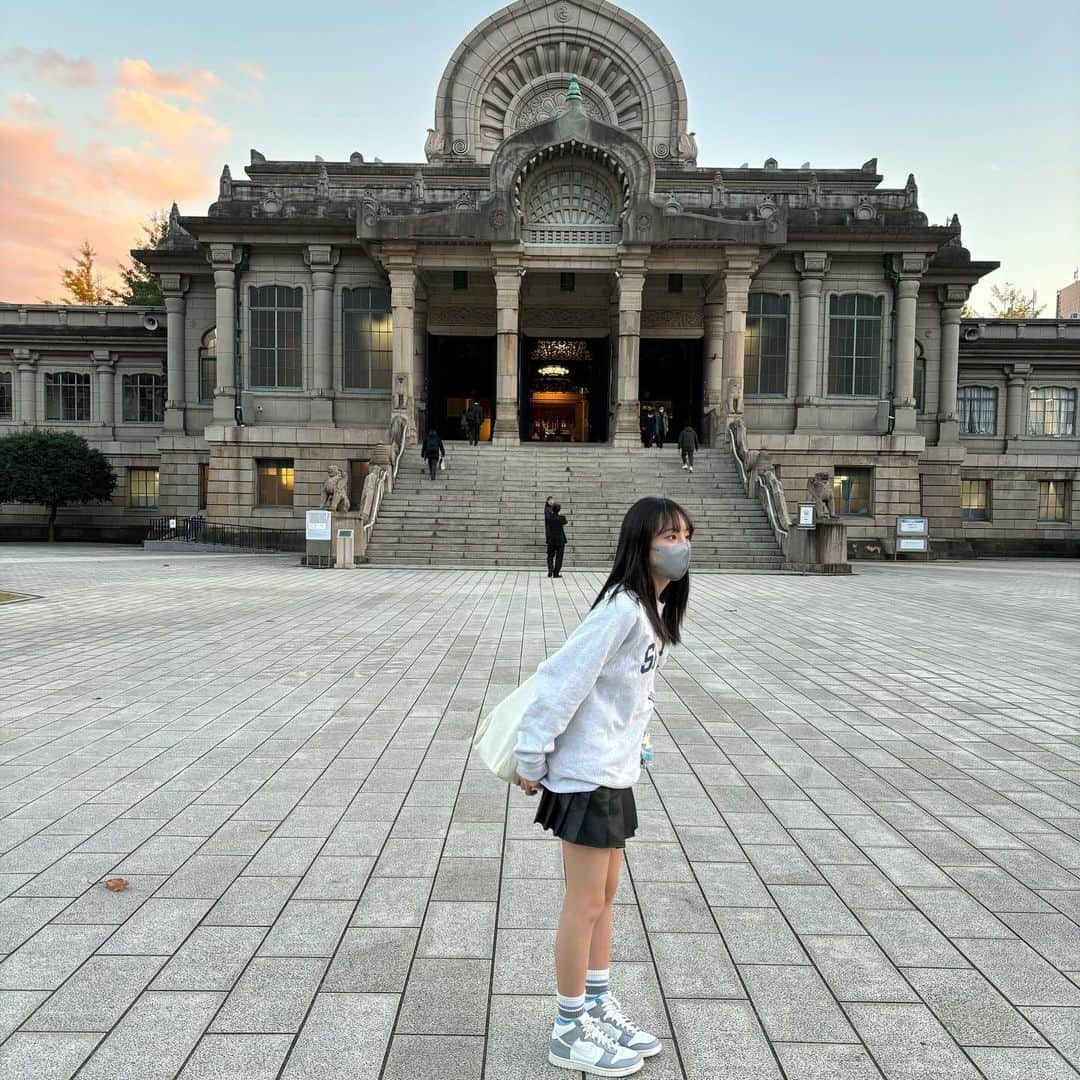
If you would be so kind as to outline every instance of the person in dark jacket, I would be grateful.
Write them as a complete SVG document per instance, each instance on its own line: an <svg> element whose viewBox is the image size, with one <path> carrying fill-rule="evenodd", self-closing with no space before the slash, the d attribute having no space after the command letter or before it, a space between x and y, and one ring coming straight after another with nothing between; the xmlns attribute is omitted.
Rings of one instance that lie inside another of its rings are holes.
<svg viewBox="0 0 1080 1080"><path fill-rule="evenodd" d="M548 577L561 578L561 569L567 540L564 526L567 524L567 517L561 514L561 505L549 496L545 505L545 530L546 538Z"/></svg>
<svg viewBox="0 0 1080 1080"><path fill-rule="evenodd" d="M654 440L656 432L656 416L651 406L647 406L642 415L641 426L643 446L647 448L651 446Z"/></svg>
<svg viewBox="0 0 1080 1080"><path fill-rule="evenodd" d="M428 463L431 480L435 480L440 461L445 455L444 445L440 435L435 429L430 429L424 441L421 451L422 458Z"/></svg>
<svg viewBox="0 0 1080 1080"><path fill-rule="evenodd" d="M698 448L698 439L694 428L688 424L682 429L678 437L678 444L682 459L682 468L693 472L694 453Z"/></svg>
<svg viewBox="0 0 1080 1080"><path fill-rule="evenodd" d="M662 449L666 437L668 432L669 418L662 404L656 414L655 423L655 430L656 446Z"/></svg>
<svg viewBox="0 0 1080 1080"><path fill-rule="evenodd" d="M483 421L483 409L479 402L475 401L469 407L466 414L469 441L473 446L478 445L480 429Z"/></svg>

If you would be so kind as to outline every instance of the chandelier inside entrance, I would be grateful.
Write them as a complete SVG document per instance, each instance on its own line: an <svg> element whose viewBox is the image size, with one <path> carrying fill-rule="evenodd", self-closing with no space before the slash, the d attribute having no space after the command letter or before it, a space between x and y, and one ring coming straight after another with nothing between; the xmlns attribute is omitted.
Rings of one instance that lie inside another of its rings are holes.
<svg viewBox="0 0 1080 1080"><path fill-rule="evenodd" d="M533 362L541 365L537 372L542 375L563 376L569 374L568 364L591 362L592 357L585 341L561 339L543 339L535 343L530 357Z"/></svg>

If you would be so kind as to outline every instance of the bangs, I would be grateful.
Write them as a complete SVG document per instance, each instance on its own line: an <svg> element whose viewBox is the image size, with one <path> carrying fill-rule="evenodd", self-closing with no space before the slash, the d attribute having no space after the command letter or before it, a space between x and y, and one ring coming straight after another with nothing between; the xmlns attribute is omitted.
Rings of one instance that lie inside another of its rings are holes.
<svg viewBox="0 0 1080 1080"><path fill-rule="evenodd" d="M669 530L679 531L684 525L691 540L695 529L692 520L680 506L668 499L663 499L658 509L658 513L654 523L653 536L659 535Z"/></svg>

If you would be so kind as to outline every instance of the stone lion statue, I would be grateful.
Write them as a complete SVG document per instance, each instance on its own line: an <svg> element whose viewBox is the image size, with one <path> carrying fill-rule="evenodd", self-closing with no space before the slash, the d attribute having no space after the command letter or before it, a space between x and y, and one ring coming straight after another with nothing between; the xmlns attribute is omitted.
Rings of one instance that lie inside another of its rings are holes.
<svg viewBox="0 0 1080 1080"><path fill-rule="evenodd" d="M725 390L725 405L727 414L729 418L742 414L742 404L740 380L733 378L729 378L726 383Z"/></svg>
<svg viewBox="0 0 1080 1080"><path fill-rule="evenodd" d="M816 473L808 479L807 488L807 498L815 503L815 514L818 520L827 520L836 516L835 500L832 477L829 472L822 471Z"/></svg>
<svg viewBox="0 0 1080 1080"><path fill-rule="evenodd" d="M350 502L347 482L340 468L333 465L328 468L328 474L323 486L323 509L329 509L333 512L348 512L350 508Z"/></svg>

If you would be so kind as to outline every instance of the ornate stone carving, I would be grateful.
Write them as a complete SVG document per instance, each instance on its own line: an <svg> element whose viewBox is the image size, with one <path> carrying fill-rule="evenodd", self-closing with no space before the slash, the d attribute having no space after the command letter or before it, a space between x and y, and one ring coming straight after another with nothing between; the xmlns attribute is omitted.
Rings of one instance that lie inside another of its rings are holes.
<svg viewBox="0 0 1080 1080"><path fill-rule="evenodd" d="M283 207L283 201L278 191L271 189L261 201L260 206L262 213L272 216L280 214Z"/></svg>
<svg viewBox="0 0 1080 1080"><path fill-rule="evenodd" d="M408 374L400 372L393 375L393 409L403 411L407 408L408 400Z"/></svg>
<svg viewBox="0 0 1080 1080"><path fill-rule="evenodd" d="M489 224L492 229L499 230L503 229L507 225L508 216L505 210L501 209L496 209L491 212L488 219Z"/></svg>
<svg viewBox="0 0 1080 1080"><path fill-rule="evenodd" d="M637 216L636 222L638 229L643 232L648 232L651 228L653 223L652 216L647 213L642 213Z"/></svg>
<svg viewBox="0 0 1080 1080"><path fill-rule="evenodd" d="M681 157L687 165L696 165L698 156L698 146L694 132L687 132L679 136L679 153Z"/></svg>
<svg viewBox="0 0 1080 1080"><path fill-rule="evenodd" d="M324 162L321 166L316 182L316 198L321 201L328 201L330 196L330 183L328 173Z"/></svg>
<svg viewBox="0 0 1080 1080"><path fill-rule="evenodd" d="M425 200L425 188L424 179L422 171L418 169L414 174L410 191L412 200L417 203L423 203Z"/></svg>
<svg viewBox="0 0 1080 1080"><path fill-rule="evenodd" d="M807 480L807 499L815 503L815 515L818 520L828 520L836 516L835 499L832 476L826 471L817 472Z"/></svg>
<svg viewBox="0 0 1080 1080"><path fill-rule="evenodd" d="M742 407L741 386L740 380L735 378L731 378L726 381L725 388L725 406L728 417L741 415L743 411Z"/></svg>
<svg viewBox="0 0 1080 1080"><path fill-rule="evenodd" d="M453 154L459 156L463 156L467 154L468 150L468 142L464 138L454 139L451 148Z"/></svg>
<svg viewBox="0 0 1080 1080"><path fill-rule="evenodd" d="M667 159L670 155L670 148L666 142L657 142L653 148L653 155L658 159Z"/></svg>
<svg viewBox="0 0 1080 1080"><path fill-rule="evenodd" d="M374 192L369 189L362 193L359 210L361 223L364 227L372 228L376 226L379 218L379 204Z"/></svg>
<svg viewBox="0 0 1080 1080"><path fill-rule="evenodd" d="M701 310L689 309L644 309L641 316L641 328L653 330L658 329L700 329L703 324L703 316Z"/></svg>
<svg viewBox="0 0 1080 1080"><path fill-rule="evenodd" d="M570 21L572 13L569 7L565 2L557 6L553 15L557 21L564 24Z"/></svg>
<svg viewBox="0 0 1080 1080"><path fill-rule="evenodd" d="M777 208L776 199L771 195L767 195L757 207L757 211L758 217L764 220L768 220L775 215Z"/></svg>
<svg viewBox="0 0 1080 1080"><path fill-rule="evenodd" d="M745 466L749 458L749 451L747 441L747 430L741 416L732 420L729 415L728 426L733 435L736 456Z"/></svg>
<svg viewBox="0 0 1080 1080"><path fill-rule="evenodd" d="M875 206L868 196L864 195L860 198L855 208L854 215L857 220L865 221L872 220L876 217L877 210Z"/></svg>
<svg viewBox="0 0 1080 1080"><path fill-rule="evenodd" d="M459 210L470 211L475 209L475 202L473 193L462 189L456 196L453 206L453 210Z"/></svg>
<svg viewBox="0 0 1080 1080"><path fill-rule="evenodd" d="M566 105L566 93L564 88L550 88L533 95L522 103L513 119L512 130L516 132L528 127L554 118ZM610 119L607 108L588 91L582 90L581 95L581 103L584 111L590 118L608 122Z"/></svg>
<svg viewBox="0 0 1080 1080"><path fill-rule="evenodd" d="M446 151L446 138L444 133L434 128L428 128L424 148L426 158L429 162L444 155Z"/></svg>
<svg viewBox="0 0 1080 1080"><path fill-rule="evenodd" d="M787 530L791 524L786 497L782 484L773 467L771 466L762 474L762 481L772 497L773 506L780 525Z"/></svg>
<svg viewBox="0 0 1080 1080"><path fill-rule="evenodd" d="M910 173L905 186L904 209L917 209L918 205L918 190L913 173Z"/></svg>
<svg viewBox="0 0 1080 1080"><path fill-rule="evenodd" d="M228 164L225 164L222 171L219 182L219 200L229 200L232 198L233 184L230 170Z"/></svg>
<svg viewBox="0 0 1080 1080"><path fill-rule="evenodd" d="M682 213L683 209L681 204L675 194L671 193L668 197L662 212L667 216L673 216Z"/></svg>
<svg viewBox="0 0 1080 1080"><path fill-rule="evenodd" d="M323 486L323 508L336 512L348 512L350 508L348 485L345 477L340 468L332 464L327 471L327 478Z"/></svg>
<svg viewBox="0 0 1080 1080"><path fill-rule="evenodd" d="M769 157L764 161L763 168L766 170L776 170L779 168L777 158Z"/></svg>

